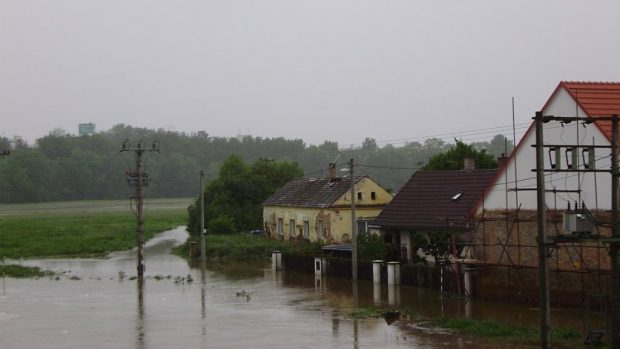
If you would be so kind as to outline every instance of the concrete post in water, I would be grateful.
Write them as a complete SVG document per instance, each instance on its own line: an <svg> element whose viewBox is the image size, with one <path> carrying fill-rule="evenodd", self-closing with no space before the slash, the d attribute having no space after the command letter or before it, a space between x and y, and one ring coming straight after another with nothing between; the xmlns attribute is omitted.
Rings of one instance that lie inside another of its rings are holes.
<svg viewBox="0 0 620 349"><path fill-rule="evenodd" d="M399 285L400 283L400 263L395 261L392 261L387 263L388 279L387 281L388 285Z"/></svg>
<svg viewBox="0 0 620 349"><path fill-rule="evenodd" d="M282 255L281 251L279 251L275 250L277 251L272 251L272 270L277 271L282 270Z"/></svg>
<svg viewBox="0 0 620 349"><path fill-rule="evenodd" d="M323 273L323 268L322 259L319 257L315 257L314 260L314 269L315 277L321 277Z"/></svg>
<svg viewBox="0 0 620 349"><path fill-rule="evenodd" d="M373 283L378 284L382 283L381 282L381 266L383 262L383 260L373 260Z"/></svg>
<svg viewBox="0 0 620 349"><path fill-rule="evenodd" d="M471 297L472 295L472 285L471 274L473 269L469 266L464 264L463 268L464 280L464 292L466 297Z"/></svg>

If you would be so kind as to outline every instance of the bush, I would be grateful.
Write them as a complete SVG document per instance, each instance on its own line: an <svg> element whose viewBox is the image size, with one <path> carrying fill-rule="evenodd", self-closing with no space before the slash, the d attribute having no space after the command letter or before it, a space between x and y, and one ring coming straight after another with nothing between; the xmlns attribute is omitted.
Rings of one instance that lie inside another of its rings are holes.
<svg viewBox="0 0 620 349"><path fill-rule="evenodd" d="M232 218L226 215L221 215L209 221L208 228L208 232L211 234L217 234L215 235L224 234L231 234L236 233L235 223Z"/></svg>
<svg viewBox="0 0 620 349"><path fill-rule="evenodd" d="M357 236L358 258L360 259L369 261L381 259L385 259L387 252L387 248L385 244L382 236L368 233L364 233Z"/></svg>

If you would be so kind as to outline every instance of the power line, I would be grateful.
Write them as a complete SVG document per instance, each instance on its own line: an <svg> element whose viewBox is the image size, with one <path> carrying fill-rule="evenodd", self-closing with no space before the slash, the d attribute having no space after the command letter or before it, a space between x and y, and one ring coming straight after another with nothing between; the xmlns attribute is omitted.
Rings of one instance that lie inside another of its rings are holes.
<svg viewBox="0 0 620 349"><path fill-rule="evenodd" d="M473 136L478 135L488 135L485 137L479 137L475 139L483 139L493 135L504 133L512 133L512 124L510 125L498 126L494 127L451 132L422 136L374 141L378 144L398 144L409 143L420 140L424 140L432 138L437 138L444 139ZM529 127L530 123L523 123L515 125L517 130L524 130ZM344 147L354 148L362 145L358 143L354 143L348 144Z"/></svg>

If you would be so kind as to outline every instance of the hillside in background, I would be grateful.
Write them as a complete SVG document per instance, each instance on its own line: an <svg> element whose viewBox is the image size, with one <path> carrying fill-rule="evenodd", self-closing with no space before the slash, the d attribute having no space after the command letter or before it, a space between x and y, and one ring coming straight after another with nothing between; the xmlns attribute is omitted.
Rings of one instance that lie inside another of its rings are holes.
<svg viewBox="0 0 620 349"><path fill-rule="evenodd" d="M130 197L134 191L128 186L125 172L135 170L135 161L132 152L120 152L125 141L134 146L141 140L148 148L153 141L159 141L160 153L153 152L145 154L145 171L151 179L146 195L153 198L178 197L194 197L199 191L199 170L205 169L207 181L217 178L221 163L232 154L237 154L246 162L279 160L298 162L307 177L320 177L326 175L328 164L336 159L337 164L343 165L351 158L355 159L357 175L369 175L386 188L396 192L416 170L424 165L429 157L447 149L454 145L437 138L430 138L422 143L412 142L398 147L390 145L379 147L374 139L367 137L360 148L340 149L337 142L325 142L320 145L308 145L301 139L267 138L247 136L235 138L211 137L203 132L192 134L117 125L111 129L88 136L76 137L58 129L37 140L35 146L28 146L17 138L12 141L6 138L0 138L0 151L10 149L10 155L0 157L0 202L9 203L96 199L118 199ZM496 156L504 152L504 136L498 135L489 142L483 142L472 144L478 149L483 149Z"/></svg>

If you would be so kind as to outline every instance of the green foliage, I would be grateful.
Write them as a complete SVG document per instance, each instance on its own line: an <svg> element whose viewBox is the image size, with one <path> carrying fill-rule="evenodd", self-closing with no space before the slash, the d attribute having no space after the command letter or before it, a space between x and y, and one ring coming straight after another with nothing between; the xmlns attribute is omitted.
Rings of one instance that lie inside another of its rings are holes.
<svg viewBox="0 0 620 349"><path fill-rule="evenodd" d="M309 176L320 176L322 170L341 153L341 159L354 158L356 162L375 165L371 167L361 167L356 171L360 175L367 175L375 179L387 189L397 191L410 177L414 168L418 168L432 156L450 149L450 145L440 139L428 139L422 143L412 142L397 147L389 144L380 147L375 139L367 137L362 146L343 149L335 142L327 141L319 145L307 145L300 139L268 138L246 136L241 139L210 136L204 131L191 134L134 127L122 124L114 126L109 130L87 136L75 137L60 129L53 130L47 135L38 139L35 147L30 147L20 137L0 138L0 150L11 150L11 155L0 158L0 202L9 203L67 200L118 199L133 195L133 188L126 185L125 172L133 170L135 166L133 154L127 152L119 153L122 143L128 139L133 147L141 138L146 145L155 140L160 140L161 153L150 153L145 156L145 170L151 181L145 193L152 198L195 197L199 184L199 170L205 170L207 182L217 178L219 168L231 154L237 154L245 162L254 162L262 158L298 163ZM490 142L475 143L475 150L488 149L487 153L503 147L503 136L497 136ZM387 170L396 167L402 170Z"/></svg>
<svg viewBox="0 0 620 349"><path fill-rule="evenodd" d="M385 259L387 252L387 248L382 236L374 234L366 233L364 234L359 234L357 238L358 256L360 260L365 260L369 261L381 259Z"/></svg>
<svg viewBox="0 0 620 349"><path fill-rule="evenodd" d="M412 249L414 252L414 262L421 261L415 252L420 248L424 254L432 256L438 264L446 263L452 251L452 241L450 232L438 231L432 231L430 232L420 232L412 235Z"/></svg>
<svg viewBox="0 0 620 349"><path fill-rule="evenodd" d="M320 255L320 244L303 241L283 241L241 233L243 234L221 235L206 235L206 254L208 259L215 260L232 260L236 261L251 260L266 260L270 258L272 251L277 250L287 253L292 253L308 255ZM174 253L183 256L188 256L188 245L185 244L174 250ZM198 237L190 237L190 241L198 241Z"/></svg>
<svg viewBox="0 0 620 349"><path fill-rule="evenodd" d="M220 226L224 223L229 224L229 221L223 222L221 217L229 217L235 229L219 229L223 234L225 230L236 232L242 232L262 227L262 203L278 189L290 180L303 175L302 169L295 163L286 162L264 161L259 160L250 165L246 164L239 155L231 155L222 165L219 171L219 177L208 184L205 190L205 223L208 228L208 233L215 232L211 231L213 222ZM200 221L199 197L189 211L188 231L192 234L198 234Z"/></svg>
<svg viewBox="0 0 620 349"><path fill-rule="evenodd" d="M486 149L478 150L472 145L468 145L460 141L456 140L456 145L450 148L446 151L442 152L431 157L428 162L424 167L424 170L434 171L443 170L459 170L463 169L465 158L470 158L475 160L476 168L483 169L492 169L497 167L497 163L495 159L492 155L486 153Z"/></svg>
<svg viewBox="0 0 620 349"><path fill-rule="evenodd" d="M226 215L220 215L210 220L208 226L208 230L210 234L232 234L237 232L234 222L232 218Z"/></svg>

